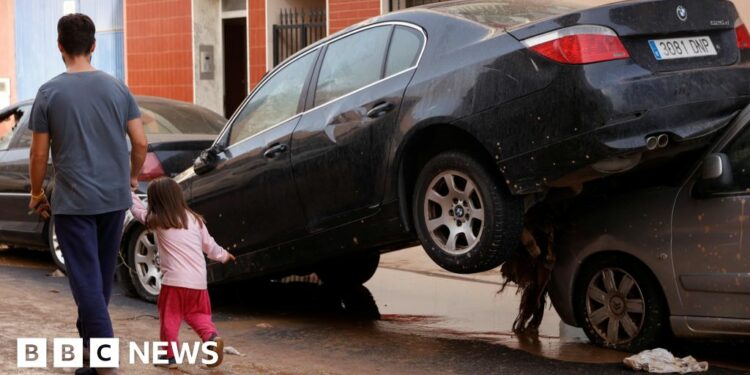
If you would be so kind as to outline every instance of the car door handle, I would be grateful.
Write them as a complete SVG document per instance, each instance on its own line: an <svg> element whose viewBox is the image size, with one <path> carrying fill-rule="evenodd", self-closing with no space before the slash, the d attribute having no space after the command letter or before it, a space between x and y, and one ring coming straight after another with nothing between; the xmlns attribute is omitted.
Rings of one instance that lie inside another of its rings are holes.
<svg viewBox="0 0 750 375"><path fill-rule="evenodd" d="M394 109L395 106L391 103L387 102L383 102L375 106L367 112L367 117L372 118L377 118L382 116L393 109Z"/></svg>
<svg viewBox="0 0 750 375"><path fill-rule="evenodd" d="M265 158L272 159L279 155L280 154L287 151L288 146L285 144L278 144L278 143L271 146L265 151L263 155Z"/></svg>

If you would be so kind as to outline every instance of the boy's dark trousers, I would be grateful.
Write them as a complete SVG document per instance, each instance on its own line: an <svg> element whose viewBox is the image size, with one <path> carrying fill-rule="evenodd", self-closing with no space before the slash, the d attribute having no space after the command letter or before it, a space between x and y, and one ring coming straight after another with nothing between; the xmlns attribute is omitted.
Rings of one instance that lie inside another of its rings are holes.
<svg viewBox="0 0 750 375"><path fill-rule="evenodd" d="M125 211L121 210L97 215L54 215L55 230L63 255L71 290L78 308L78 319L76 323L80 337L84 339L84 345L88 347L90 338L113 338L112 323L107 309L111 294L115 268L122 233Z"/></svg>

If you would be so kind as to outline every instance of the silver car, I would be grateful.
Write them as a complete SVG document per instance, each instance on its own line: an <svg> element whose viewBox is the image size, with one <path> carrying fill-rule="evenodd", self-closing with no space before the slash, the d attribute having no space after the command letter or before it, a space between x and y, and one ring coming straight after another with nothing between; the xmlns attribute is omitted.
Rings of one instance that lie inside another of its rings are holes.
<svg viewBox="0 0 750 375"><path fill-rule="evenodd" d="M697 338L750 337L750 124L750 106L730 124L702 160L692 165L684 165L686 173L673 185L642 188L627 193L586 198L572 207L569 221L558 237L557 256L550 293L552 302L564 322L582 328L592 343L620 350L637 351L652 347L671 333L678 337ZM661 172L673 172L673 168Z"/></svg>

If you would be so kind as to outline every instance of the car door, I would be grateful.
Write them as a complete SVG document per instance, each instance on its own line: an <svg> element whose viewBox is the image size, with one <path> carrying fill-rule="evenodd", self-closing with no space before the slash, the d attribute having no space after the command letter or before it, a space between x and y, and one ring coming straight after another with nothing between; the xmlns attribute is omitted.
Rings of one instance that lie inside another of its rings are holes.
<svg viewBox="0 0 750 375"><path fill-rule="evenodd" d="M350 33L328 43L317 69L316 79L309 90L307 109L293 135L292 163L295 179L311 231L317 231L363 217L374 210L382 200L388 162L388 149L397 124L398 115L404 92L413 75L423 48L425 39L421 29L408 25L379 24Z"/></svg>
<svg viewBox="0 0 750 375"><path fill-rule="evenodd" d="M31 140L31 132L28 128L28 121L31 108L30 103L18 107L7 121L16 122L0 141L0 204L2 208L0 212L0 230L3 240L9 243L25 245L41 245L44 240L42 233L45 222L37 215L27 215L28 209L30 186L28 170L29 151Z"/></svg>
<svg viewBox="0 0 750 375"><path fill-rule="evenodd" d="M750 223L750 128L746 126L722 151L728 156L730 165L733 178L733 185L706 197L698 197L694 190L694 186L699 177L700 172L681 190L676 200L673 212L673 234L672 259L685 315L750 319Z"/></svg>
<svg viewBox="0 0 750 375"><path fill-rule="evenodd" d="M219 244L231 250L236 249L241 253L265 247L294 238L305 231L304 215L293 181L290 163L291 134L299 121L306 88L317 58L318 50L313 50L295 59L276 70L260 84L231 120L217 141L226 149L218 155L219 160L212 171L195 177L190 183L190 206L205 217L210 231Z"/></svg>

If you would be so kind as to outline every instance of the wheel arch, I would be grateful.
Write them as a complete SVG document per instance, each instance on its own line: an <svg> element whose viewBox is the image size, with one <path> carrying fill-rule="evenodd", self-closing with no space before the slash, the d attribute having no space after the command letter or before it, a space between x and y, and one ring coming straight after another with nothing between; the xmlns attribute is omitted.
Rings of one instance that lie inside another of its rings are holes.
<svg viewBox="0 0 750 375"><path fill-rule="evenodd" d="M411 213L411 203L414 187L420 170L431 158L441 152L452 150L461 150L475 157L490 170L497 182L507 186L501 173L494 163L491 155L481 142L469 132L455 125L445 122L439 122L417 127L405 136L401 146L396 154L397 165L395 182L402 224L409 232L414 229Z"/></svg>

